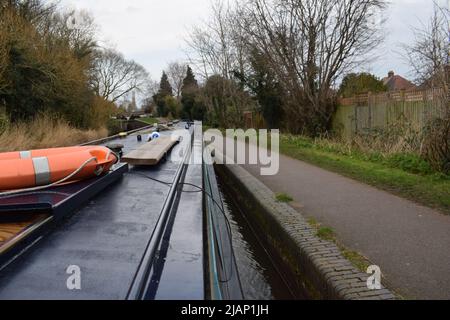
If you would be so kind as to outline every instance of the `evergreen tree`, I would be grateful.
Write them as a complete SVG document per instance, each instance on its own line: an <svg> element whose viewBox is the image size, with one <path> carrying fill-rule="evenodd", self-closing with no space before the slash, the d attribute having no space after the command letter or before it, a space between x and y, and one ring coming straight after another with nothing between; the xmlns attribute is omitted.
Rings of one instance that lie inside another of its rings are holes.
<svg viewBox="0 0 450 320"><path fill-rule="evenodd" d="M188 64L187 69L187 71L185 79L183 81L183 85L182 90L185 90L189 88L198 88L198 83L192 70L190 66Z"/></svg>
<svg viewBox="0 0 450 320"><path fill-rule="evenodd" d="M255 50L254 49L250 56L251 70L247 75L236 73L235 76L246 86L255 94L261 108L262 114L266 122L268 127L272 129L279 128L283 117L283 101L284 93L281 84L276 78L273 72L269 66L266 57L261 53Z"/></svg>
<svg viewBox="0 0 450 320"><path fill-rule="evenodd" d="M367 93L368 92L375 93L387 91L387 87L384 85L383 81L379 80L376 76L368 73L351 73L346 75L343 80L339 90L339 94L346 98L351 97L355 95Z"/></svg>
<svg viewBox="0 0 450 320"><path fill-rule="evenodd" d="M204 117L203 112L203 108L198 107L196 106L197 102L197 97L199 89L198 83L192 70L189 65L187 67L187 71L185 79L183 80L182 93L182 101L181 99L183 109L182 112L183 117L190 119L203 120Z"/></svg>
<svg viewBox="0 0 450 320"><path fill-rule="evenodd" d="M173 96L173 89L169 82L167 74L164 72L163 72L160 84L160 87L159 94L165 98L165 97L169 96Z"/></svg>
<svg viewBox="0 0 450 320"><path fill-rule="evenodd" d="M167 117L169 113L170 112L169 107L167 104L167 99L165 98L172 97L173 95L173 90L168 80L168 75L164 72L163 72L160 83L160 87L158 92L153 98L157 108L158 115L161 117Z"/></svg>

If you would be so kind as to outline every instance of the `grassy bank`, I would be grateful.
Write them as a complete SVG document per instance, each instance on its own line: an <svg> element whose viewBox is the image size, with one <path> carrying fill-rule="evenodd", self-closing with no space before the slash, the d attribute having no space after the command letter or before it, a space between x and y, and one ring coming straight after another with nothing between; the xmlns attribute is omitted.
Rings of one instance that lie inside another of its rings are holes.
<svg viewBox="0 0 450 320"><path fill-rule="evenodd" d="M450 215L450 176L434 172L427 163L414 154L387 154L362 152L348 144L335 142L325 139L311 139L297 136L283 135L281 139L280 149L282 153L292 157L318 166L393 193L431 207L439 209L445 213Z"/></svg>
<svg viewBox="0 0 450 320"><path fill-rule="evenodd" d="M27 123L23 123L15 125L9 125L0 132L0 152L27 150L46 148L71 146L98 139L108 136L108 129L88 130L82 130L71 127L67 122L47 116L41 116L32 121Z"/></svg>
<svg viewBox="0 0 450 320"><path fill-rule="evenodd" d="M138 120L142 122L146 123L150 125L154 125L156 123L160 123L159 119L150 117L146 117L144 118L139 118Z"/></svg>

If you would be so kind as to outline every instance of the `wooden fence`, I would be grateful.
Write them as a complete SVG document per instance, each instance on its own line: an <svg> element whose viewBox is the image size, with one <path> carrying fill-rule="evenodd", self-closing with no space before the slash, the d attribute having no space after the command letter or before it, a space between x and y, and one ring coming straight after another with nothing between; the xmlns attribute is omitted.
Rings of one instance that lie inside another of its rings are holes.
<svg viewBox="0 0 450 320"><path fill-rule="evenodd" d="M402 91L389 92L378 94L366 94L360 95L350 98L345 98L341 99L340 104L333 120L333 126L334 130L345 138L351 139L354 135L366 133L376 129L385 129L391 126L400 124L401 122L406 123L421 131L430 119L443 117L448 107L448 102L444 90L440 89L430 89L428 90Z"/></svg>

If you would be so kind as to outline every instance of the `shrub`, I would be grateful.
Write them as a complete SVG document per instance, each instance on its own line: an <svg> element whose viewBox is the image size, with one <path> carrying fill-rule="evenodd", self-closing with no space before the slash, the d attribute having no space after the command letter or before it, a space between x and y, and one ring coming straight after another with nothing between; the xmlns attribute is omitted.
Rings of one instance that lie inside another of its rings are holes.
<svg viewBox="0 0 450 320"><path fill-rule="evenodd" d="M388 128L382 129L373 129L364 134L359 134L352 139L352 144L356 146L359 149L365 152L379 152L383 154L406 153L415 153L419 154L422 139L421 128L408 122L403 119L399 119L396 123L391 124Z"/></svg>
<svg viewBox="0 0 450 320"><path fill-rule="evenodd" d="M115 105L111 102L106 100L101 97L95 96L92 100L92 105L89 109L86 115L85 124L86 122L86 127L94 129L98 129L103 128L107 125L112 115L115 111L117 109Z"/></svg>
<svg viewBox="0 0 450 320"><path fill-rule="evenodd" d="M9 124L9 120L6 114L0 110L0 134L4 131L5 131Z"/></svg>
<svg viewBox="0 0 450 320"><path fill-rule="evenodd" d="M58 12L56 5L48 5L43 1L35 0L22 5L22 1L13 1L0 6L0 100L11 123L27 122L31 121L40 113L57 114L62 117L72 126L85 129L87 128L98 129L105 126L111 113L111 105L102 98L96 97L95 92L92 87L91 76L94 63L95 32L94 27L87 22L82 33L76 32L67 27L66 20L69 15ZM27 7L27 14L21 12Z"/></svg>
<svg viewBox="0 0 450 320"><path fill-rule="evenodd" d="M127 130L124 130L122 125L121 124L120 120L118 120L110 119L107 123L107 125L108 135L112 136L120 133Z"/></svg>
<svg viewBox="0 0 450 320"><path fill-rule="evenodd" d="M430 122L426 128L425 133L425 137L422 146L421 154L423 158L427 160L434 169L445 174L450 174L450 117L443 119L436 119Z"/></svg>

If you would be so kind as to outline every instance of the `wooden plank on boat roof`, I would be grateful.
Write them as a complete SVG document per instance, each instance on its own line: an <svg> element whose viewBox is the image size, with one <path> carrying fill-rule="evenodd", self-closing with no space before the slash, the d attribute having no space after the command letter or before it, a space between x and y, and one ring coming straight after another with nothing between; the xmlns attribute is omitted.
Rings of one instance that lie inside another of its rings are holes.
<svg viewBox="0 0 450 320"><path fill-rule="evenodd" d="M138 149L131 152L123 157L121 161L128 163L132 165L140 165L153 166L158 164L161 160L179 141L171 137L161 137L150 142L145 144Z"/></svg>

